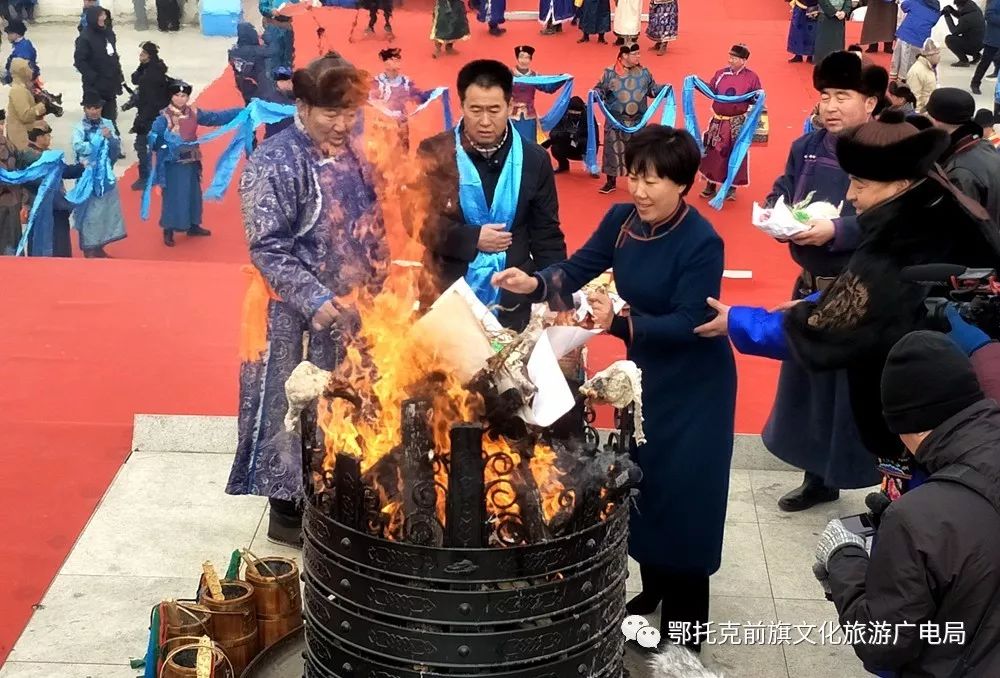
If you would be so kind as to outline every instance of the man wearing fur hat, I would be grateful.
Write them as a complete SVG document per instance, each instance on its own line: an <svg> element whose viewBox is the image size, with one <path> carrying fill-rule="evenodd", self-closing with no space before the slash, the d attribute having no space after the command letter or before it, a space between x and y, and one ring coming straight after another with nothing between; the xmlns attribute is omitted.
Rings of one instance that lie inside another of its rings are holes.
<svg viewBox="0 0 1000 678"><path fill-rule="evenodd" d="M896 676L1000 676L1000 540L1000 495L996 480L1000 475L1000 410L995 401L986 399L970 362L944 334L919 330L906 335L890 350L881 378L881 408L889 429L930 476L918 490L902 497L883 512L870 557L863 539L847 530L839 520L830 521L817 546L814 572L835 604L841 625L883 623L894 629L892 643L856 642L853 649L869 671L890 670ZM936 643L924 636L919 627L924 623L961 626L965 636L962 642Z"/></svg>
<svg viewBox="0 0 1000 678"><path fill-rule="evenodd" d="M979 268L1000 267L1000 235L984 210L948 181L935 164L950 143L947 133L937 128L918 130L894 110L837 136L836 159L851 180L845 197L855 208L863 238L841 272L827 288L779 313L746 307L729 308L710 298L709 304L720 313L717 318L695 330L708 337L725 330L741 352L793 359L812 373L834 370L845 370L851 410L863 445L880 460L884 492L893 500L905 492L917 469L911 469L897 436L888 430L879 406L879 376L892 345L909 331L920 329L925 323L928 287L902 280L902 269L918 264L947 263Z"/></svg>
<svg viewBox="0 0 1000 678"><path fill-rule="evenodd" d="M881 66L867 65L850 52L834 52L814 67L813 83L820 96L818 111L821 127L793 142L783 175L778 177L765 204L770 208L781 198L790 205L812 196L812 200L844 205L839 219L813 221L810 230L794 238L789 245L792 259L803 269L793 288L793 299L800 299L828 287L843 268L859 240L859 229L853 206L844 200L851 180L837 162L836 147L838 135L869 120L888 86L888 74ZM795 361L783 362L775 402L762 437L766 446L775 456L805 471L803 485L780 498L779 507L785 511L799 511L839 497L839 490L870 486L878 480L870 455L860 442L849 404L846 374L835 372L814 375Z"/></svg>
<svg viewBox="0 0 1000 678"><path fill-rule="evenodd" d="M935 126L947 132L950 136L951 144L939 161L950 181L967 195L986 209L995 225L1000 223L1000 156L991 143L983 139L983 128L973 120L976 109L975 100L969 92L955 88L939 88L932 93L927 103L927 114Z"/></svg>
<svg viewBox="0 0 1000 678"><path fill-rule="evenodd" d="M726 181L729 171L729 159L734 149L737 137L746 120L752 101L730 103L715 101L712 106L713 116L705 135L705 147L700 172L707 182L699 196L710 199L715 196L721 184ZM746 66L751 53L745 44L736 44L730 49L728 66L717 71L707 84L716 95L740 96L763 89L758 75ZM743 160L725 199L734 200L736 187L748 185L749 181L749 153Z"/></svg>

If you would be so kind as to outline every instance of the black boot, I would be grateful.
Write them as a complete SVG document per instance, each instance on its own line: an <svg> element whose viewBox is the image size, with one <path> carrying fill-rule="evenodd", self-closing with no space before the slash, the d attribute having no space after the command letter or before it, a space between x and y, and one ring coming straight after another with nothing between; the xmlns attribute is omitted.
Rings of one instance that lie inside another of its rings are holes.
<svg viewBox="0 0 1000 678"><path fill-rule="evenodd" d="M786 512L796 512L808 509L818 504L838 500L840 494L838 489L825 486L823 478L807 471L804 476L803 483L797 488L781 497L778 502L779 509Z"/></svg>
<svg viewBox="0 0 1000 678"><path fill-rule="evenodd" d="M171 247L175 246L173 231L166 228L163 233L163 241L166 246Z"/></svg>
<svg viewBox="0 0 1000 678"><path fill-rule="evenodd" d="M608 194L616 190L616 177L611 176L607 176L605 184L599 189L599 193L604 194Z"/></svg>
<svg viewBox="0 0 1000 678"><path fill-rule="evenodd" d="M883 53L891 54L893 50L893 41L888 41L883 43Z"/></svg>
<svg viewBox="0 0 1000 678"><path fill-rule="evenodd" d="M618 37L617 37L614 43L615 46L623 46L625 43L625 38L620 36Z"/></svg>
<svg viewBox="0 0 1000 678"><path fill-rule="evenodd" d="M607 44L607 43L604 32L598 35L597 43L601 44Z"/></svg>
<svg viewBox="0 0 1000 678"><path fill-rule="evenodd" d="M558 165L554 172L556 174L568 172L570 168L568 159L564 158L558 158Z"/></svg>
<svg viewBox="0 0 1000 678"><path fill-rule="evenodd" d="M190 236L211 236L211 231L203 228L199 225L195 225L188 229L187 234Z"/></svg>
<svg viewBox="0 0 1000 678"><path fill-rule="evenodd" d="M879 47L878 43L873 43L869 45L865 51L867 53L877 53Z"/></svg>
<svg viewBox="0 0 1000 678"><path fill-rule="evenodd" d="M797 55L797 54L788 60L788 63L801 63L804 61L804 57L801 55Z"/></svg>
<svg viewBox="0 0 1000 678"><path fill-rule="evenodd" d="M301 548L303 543L302 530L302 511L295 502L275 499L269 499L270 506L267 539L272 542L296 548Z"/></svg>
<svg viewBox="0 0 1000 678"><path fill-rule="evenodd" d="M659 571L657 575L663 589L663 598L660 623L661 643L674 643L679 644L696 653L700 653L709 617L710 584L708 575ZM700 630L700 634L695 633Z"/></svg>
<svg viewBox="0 0 1000 678"><path fill-rule="evenodd" d="M662 582L655 569L647 565L640 565L640 573L642 584L642 591L626 603L626 615L646 615L651 614L658 608L664 597Z"/></svg>
<svg viewBox="0 0 1000 678"><path fill-rule="evenodd" d="M139 176L135 182L131 186L131 190L137 191L141 191L145 189L146 181L146 177Z"/></svg>
<svg viewBox="0 0 1000 678"><path fill-rule="evenodd" d="M580 43L587 43L591 40L590 39L588 34L584 33L581 38L576 42Z"/></svg>

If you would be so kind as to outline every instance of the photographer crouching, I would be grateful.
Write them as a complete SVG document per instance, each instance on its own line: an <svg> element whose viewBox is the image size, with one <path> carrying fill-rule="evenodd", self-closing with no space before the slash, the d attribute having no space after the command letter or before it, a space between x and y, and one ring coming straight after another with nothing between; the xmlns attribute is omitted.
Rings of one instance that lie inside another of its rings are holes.
<svg viewBox="0 0 1000 678"><path fill-rule="evenodd" d="M144 42L141 46L139 56L139 66L130 78L136 88L122 110L136 109L136 117L130 132L136 135L134 145L138 158L139 177L130 187L134 190L143 190L150 171L150 161L148 145L148 134L153 123L162 110L168 106L171 98L168 89L167 65L160 59L157 45L151 42Z"/></svg>
<svg viewBox="0 0 1000 678"><path fill-rule="evenodd" d="M869 671L892 671L895 678L983 678L1000 676L1000 408L995 401L986 398L969 359L956 345L953 333L966 330L952 327L953 339L933 331L915 331L902 338L890 351L881 378L882 411L888 426L928 475L926 481L891 504L882 514L871 556L866 552L864 539L846 529L839 519L830 522L820 539L814 571L836 606L841 625L866 628L867 635L854 637L853 649ZM924 632L920 628L961 629L961 635L943 643L936 632ZM880 626L889 633L878 639L871 632Z"/></svg>

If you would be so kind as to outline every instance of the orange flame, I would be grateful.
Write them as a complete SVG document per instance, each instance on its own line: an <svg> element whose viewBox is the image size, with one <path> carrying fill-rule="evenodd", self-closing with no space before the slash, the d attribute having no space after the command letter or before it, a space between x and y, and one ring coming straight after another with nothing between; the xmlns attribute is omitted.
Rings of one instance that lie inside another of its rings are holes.
<svg viewBox="0 0 1000 678"><path fill-rule="evenodd" d="M331 383L345 388L364 402L359 412L355 403L340 397L324 398L320 404L318 422L325 435L324 472L332 472L337 452L343 452L359 458L363 475L402 443L402 401L417 395L430 399L430 426L436 459L434 475L438 487L436 512L440 523L445 524L445 494L439 489L448 487L446 464L439 462L450 454L450 426L463 421L480 421L484 410L481 396L466 389L443 358L417 347L409 336L419 309L422 269L410 266L391 266L386 282L374 298L359 292L339 303L357 311L360 318L360 332L348 345L344 358L335 369ZM379 192L390 250L394 259L420 260L424 249L418 234L428 221L431 190L420 162L402 149L395 125L382 122L366 127L365 150L379 180ZM539 489L545 521L550 521L560 509L564 493L553 449L539 444L529 465ZM394 539L399 532L402 519L402 502L390 499L385 487L379 489L388 526L384 533ZM487 502L488 513L494 518L520 511L512 495L502 494ZM521 459L505 440L483 440L486 456L504 451L516 466ZM501 474L487 464L486 483L500 480Z"/></svg>

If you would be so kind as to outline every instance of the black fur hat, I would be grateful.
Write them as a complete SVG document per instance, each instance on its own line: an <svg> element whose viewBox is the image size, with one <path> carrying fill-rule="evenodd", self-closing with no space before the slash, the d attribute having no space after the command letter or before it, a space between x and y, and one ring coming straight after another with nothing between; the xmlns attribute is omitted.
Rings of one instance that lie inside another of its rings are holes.
<svg viewBox="0 0 1000 678"><path fill-rule="evenodd" d="M871 64L866 65L853 53L842 51L831 53L815 66L813 73L813 83L816 90L821 92L825 89L834 89L853 90L865 95L880 98L884 96L889 83L888 73L883 67Z"/></svg>
<svg viewBox="0 0 1000 678"><path fill-rule="evenodd" d="M843 170L851 176L869 180L886 182L910 179L915 180L925 177L950 143L950 136L943 130L935 128L920 130L906 121L903 112L888 109L878 118L838 135L836 149L838 162Z"/></svg>

